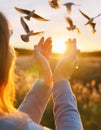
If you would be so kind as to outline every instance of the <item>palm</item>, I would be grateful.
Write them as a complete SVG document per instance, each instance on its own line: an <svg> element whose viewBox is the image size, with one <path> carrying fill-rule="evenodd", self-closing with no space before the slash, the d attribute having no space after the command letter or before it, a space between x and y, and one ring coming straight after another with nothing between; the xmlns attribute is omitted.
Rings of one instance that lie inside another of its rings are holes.
<svg viewBox="0 0 101 130"><path fill-rule="evenodd" d="M64 56L57 64L54 72L54 81L56 82L62 80L68 80L71 76L75 68L76 64L78 60L78 55L79 51L76 46L76 39L71 40L70 38L66 43L67 48Z"/></svg>
<svg viewBox="0 0 101 130"><path fill-rule="evenodd" d="M34 60L39 69L44 80L46 84L50 86L51 88L52 84L51 86L52 82L52 75L51 68L49 62L49 57L51 53L52 46L52 42L51 38L47 38L44 42L44 38L42 37L37 46L36 44L34 47Z"/></svg>
<svg viewBox="0 0 101 130"><path fill-rule="evenodd" d="M42 37L38 44L39 49L42 55L43 55L48 61L51 53L52 48L52 44L50 43L52 43L51 38L47 38L44 42L44 38Z"/></svg>

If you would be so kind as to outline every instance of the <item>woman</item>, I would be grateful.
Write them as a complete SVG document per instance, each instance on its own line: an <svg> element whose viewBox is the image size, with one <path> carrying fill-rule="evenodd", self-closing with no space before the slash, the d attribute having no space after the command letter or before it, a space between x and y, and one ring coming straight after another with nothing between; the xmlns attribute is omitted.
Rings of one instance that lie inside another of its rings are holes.
<svg viewBox="0 0 101 130"><path fill-rule="evenodd" d="M77 62L79 50L77 50L76 45L76 40L69 40L69 46L70 50L69 51L59 62L56 66L55 71L54 69L54 74L52 74L51 68L48 60L51 52L52 45L52 41L50 37L45 40L44 41L44 37L42 37L38 44L34 46L34 58L33 58L41 71L43 78L42 80L37 80L32 88L28 93L23 102L17 111L14 107L13 104L15 97L13 78L13 74L15 59L15 55L14 51L9 42L10 38L10 35L8 22L5 16L0 12L0 130L48 130L49 128L44 127L40 125L40 121L44 111L47 103L51 95L52 94L53 94L54 106L54 115L55 119L56 127L57 130L82 130L82 124L77 107L76 102L76 100L70 88L70 85L68 81L72 73L75 68Z"/></svg>

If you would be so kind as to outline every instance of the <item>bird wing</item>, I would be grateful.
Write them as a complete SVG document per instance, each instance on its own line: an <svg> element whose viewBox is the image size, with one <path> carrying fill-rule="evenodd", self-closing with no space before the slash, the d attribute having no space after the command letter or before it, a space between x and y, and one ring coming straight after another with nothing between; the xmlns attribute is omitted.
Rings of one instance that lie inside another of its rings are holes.
<svg viewBox="0 0 101 130"><path fill-rule="evenodd" d="M73 26L73 23L70 17L67 17L65 18L67 22L68 22L70 26Z"/></svg>
<svg viewBox="0 0 101 130"><path fill-rule="evenodd" d="M72 5L76 6L80 6L75 4L76 3L70 2L68 2L62 5L66 6L67 12L70 13L72 8Z"/></svg>
<svg viewBox="0 0 101 130"><path fill-rule="evenodd" d="M65 5L69 6L76 5L72 2L69 2Z"/></svg>
<svg viewBox="0 0 101 130"><path fill-rule="evenodd" d="M49 20L44 18L40 16L35 13L30 17L32 17L40 21L49 21Z"/></svg>
<svg viewBox="0 0 101 130"><path fill-rule="evenodd" d="M93 18L95 18L99 17L101 14L101 13L99 14L98 15Z"/></svg>
<svg viewBox="0 0 101 130"><path fill-rule="evenodd" d="M82 15L89 20L91 18L89 17L80 10L79 10Z"/></svg>
<svg viewBox="0 0 101 130"><path fill-rule="evenodd" d="M30 35L33 36L31 35L36 36L40 35L44 33L45 32L41 31L39 32L35 32Z"/></svg>
<svg viewBox="0 0 101 130"><path fill-rule="evenodd" d="M22 16L20 19L20 20L23 27L26 33L30 32L30 30L28 26L24 20Z"/></svg>
<svg viewBox="0 0 101 130"><path fill-rule="evenodd" d="M57 1L59 0L49 0L49 2L48 2L51 7L56 9L60 8L60 7Z"/></svg>
<svg viewBox="0 0 101 130"><path fill-rule="evenodd" d="M23 17L26 18L24 19L30 20L30 19L34 13L36 11L34 10L30 12L29 15Z"/></svg>
<svg viewBox="0 0 101 130"><path fill-rule="evenodd" d="M20 9L22 8L15 7L15 9L19 12L23 14L28 14L26 15L30 14L31 11L24 9Z"/></svg>
<svg viewBox="0 0 101 130"><path fill-rule="evenodd" d="M72 12L71 11L71 8L73 4L74 3L69 2L64 4L63 4L66 8L68 13Z"/></svg>

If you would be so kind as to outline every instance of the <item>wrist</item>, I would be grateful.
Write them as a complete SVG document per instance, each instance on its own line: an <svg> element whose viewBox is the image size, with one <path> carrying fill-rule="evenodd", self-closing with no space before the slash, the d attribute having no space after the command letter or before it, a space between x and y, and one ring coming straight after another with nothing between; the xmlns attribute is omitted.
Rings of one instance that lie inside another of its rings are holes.
<svg viewBox="0 0 101 130"><path fill-rule="evenodd" d="M44 79L45 84L48 85L52 90L53 86L53 77L51 77L47 79Z"/></svg>
<svg viewBox="0 0 101 130"><path fill-rule="evenodd" d="M47 80L43 78L41 78L37 80L38 83L47 85L49 87L52 89L53 85L53 80Z"/></svg>
<svg viewBox="0 0 101 130"><path fill-rule="evenodd" d="M52 90L53 86L53 80L51 81L46 80L44 81L46 85L48 85Z"/></svg>
<svg viewBox="0 0 101 130"><path fill-rule="evenodd" d="M63 80L67 80L62 76L56 75L53 77L53 81L55 85L56 82L59 82Z"/></svg>
<svg viewBox="0 0 101 130"><path fill-rule="evenodd" d="M43 79L44 83L50 87L52 90L53 84L53 76L48 77L48 76L44 78Z"/></svg>

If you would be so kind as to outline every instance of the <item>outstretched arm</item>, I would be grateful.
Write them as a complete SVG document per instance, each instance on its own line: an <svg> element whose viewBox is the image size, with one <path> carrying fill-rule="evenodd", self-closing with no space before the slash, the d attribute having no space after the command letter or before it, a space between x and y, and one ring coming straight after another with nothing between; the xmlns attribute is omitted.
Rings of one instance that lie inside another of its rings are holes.
<svg viewBox="0 0 101 130"><path fill-rule="evenodd" d="M54 81L53 91L54 109L54 114L56 126L56 130L83 130L82 124L78 110L77 106L76 99L72 91L68 80L73 72L77 63L79 50L76 47L76 42L75 38L74 40L69 39L68 46L69 49L67 54L62 58L56 66L54 73L53 79Z"/></svg>
<svg viewBox="0 0 101 130"><path fill-rule="evenodd" d="M76 99L70 87L69 81L68 83L66 80L62 80L62 81L55 83L53 88L53 92L54 106L54 113L56 126L56 130L83 130L82 124L78 110L76 102Z"/></svg>
<svg viewBox="0 0 101 130"><path fill-rule="evenodd" d="M33 121L37 123L40 123L40 121L46 106L49 99L51 95L52 82L53 82L51 69L49 63L49 57L51 52L52 44L51 45L52 41L51 38L47 38L44 42L44 38L42 37L38 44L34 46L34 59L35 63L39 68L41 72L43 80L42 78L42 80L38 79L35 83L31 90L29 91L22 104L20 105L19 110L28 114L30 118L32 118Z"/></svg>

